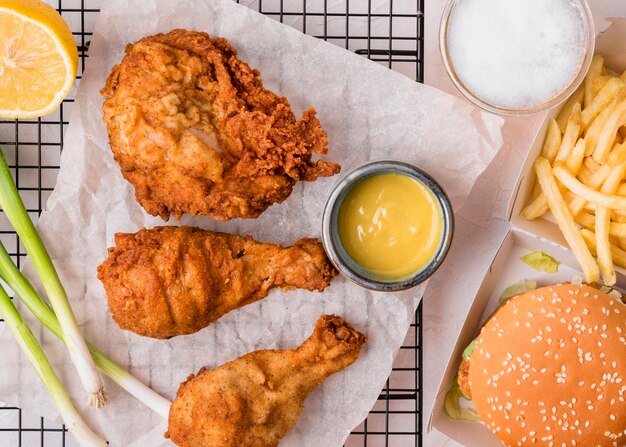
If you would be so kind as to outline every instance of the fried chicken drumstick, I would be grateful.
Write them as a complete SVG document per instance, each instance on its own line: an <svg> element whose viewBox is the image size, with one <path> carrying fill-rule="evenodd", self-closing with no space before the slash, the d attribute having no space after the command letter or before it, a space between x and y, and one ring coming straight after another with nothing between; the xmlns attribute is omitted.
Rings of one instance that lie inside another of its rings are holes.
<svg viewBox="0 0 626 447"><path fill-rule="evenodd" d="M302 410L306 396L329 376L349 366L356 360L367 337L354 329L339 316L325 315L318 320L313 333L300 347L294 350L263 350L250 353L210 371L202 369L196 376L191 375L186 382L181 384L170 410L167 436L180 447L276 447L279 442L294 426Z"/></svg>
<svg viewBox="0 0 626 447"><path fill-rule="evenodd" d="M124 176L135 188L136 199L147 212L167 220L171 213L177 219L184 213L195 215L208 215L218 220L257 217L273 203L285 201L297 180L312 181L321 176L331 176L340 171L340 165L320 160L312 161L312 154L327 154L327 138L312 107L297 121L287 100L264 88L257 71L238 59L236 50L224 38L212 38L208 34L178 29L168 33L146 37L127 47L123 60L113 68L101 93L106 99L103 106L103 119L108 128L110 146Z"/></svg>
<svg viewBox="0 0 626 447"><path fill-rule="evenodd" d="M162 339L197 332L230 311L266 297L271 288L280 287L285 290L299 288L315 291L324 291L336 273L318 240L306 238L298 240L292 247L284 248L277 245L254 241L250 236L240 236L181 226L143 229L134 234L118 233L115 237L116 246L108 250L108 258L98 268L98 277L104 286L113 318L121 328L145 336Z"/></svg>

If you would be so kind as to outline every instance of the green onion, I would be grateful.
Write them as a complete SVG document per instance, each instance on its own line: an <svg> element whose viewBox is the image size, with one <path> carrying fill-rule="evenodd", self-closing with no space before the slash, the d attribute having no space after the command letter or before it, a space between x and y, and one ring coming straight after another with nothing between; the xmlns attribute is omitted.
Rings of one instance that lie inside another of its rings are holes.
<svg viewBox="0 0 626 447"><path fill-rule="evenodd" d="M106 405L107 400L103 388L102 380L96 368L71 308L68 298L48 253L40 237L27 212L13 180L3 153L0 149L0 205L25 247L37 271L59 321L62 333L72 361L77 369L79 377L85 389L89 394L89 406L100 407Z"/></svg>
<svg viewBox="0 0 626 447"><path fill-rule="evenodd" d="M63 342L64 340L60 324L53 310L40 296L28 280L17 268L11 259L4 246L0 241L0 279L6 282L39 321ZM167 419L171 402L160 395L145 385L109 358L92 344L87 342L88 348L98 368L111 379L158 414Z"/></svg>
<svg viewBox="0 0 626 447"><path fill-rule="evenodd" d="M107 442L93 432L84 421L74 406L54 371L48 359L32 333L21 317L17 309L4 289L0 286L0 315L4 320L9 329L33 367L36 373L48 391L69 431L76 439L81 446L107 446Z"/></svg>

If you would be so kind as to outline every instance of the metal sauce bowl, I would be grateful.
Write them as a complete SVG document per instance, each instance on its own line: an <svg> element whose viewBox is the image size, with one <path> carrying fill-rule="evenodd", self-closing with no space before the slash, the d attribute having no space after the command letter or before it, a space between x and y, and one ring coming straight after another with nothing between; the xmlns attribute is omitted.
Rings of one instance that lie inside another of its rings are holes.
<svg viewBox="0 0 626 447"><path fill-rule="evenodd" d="M414 166L403 162L390 160L383 160L366 163L353 170L340 180L331 193L324 208L322 237L324 247L330 260L341 273L349 279L359 285L376 291L400 291L416 286L424 281L433 274L442 263L450 248L454 230L454 218L451 204L444 190L429 174ZM380 174L398 174L405 175L416 180L428 188L436 198L441 209L443 221L443 231L440 244L432 260L424 268L409 276L397 279L382 278L364 269L351 258L343 246L338 232L338 219L339 211L344 199L353 187L365 179Z"/></svg>

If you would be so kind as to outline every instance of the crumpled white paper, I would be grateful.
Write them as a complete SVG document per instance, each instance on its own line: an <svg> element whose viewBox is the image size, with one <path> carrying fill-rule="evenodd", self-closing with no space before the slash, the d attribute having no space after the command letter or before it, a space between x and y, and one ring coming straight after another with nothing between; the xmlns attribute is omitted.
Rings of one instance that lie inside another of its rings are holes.
<svg viewBox="0 0 626 447"><path fill-rule="evenodd" d="M484 113L459 100L332 45L304 35L229 0L200 1L114 0L105 3L95 27L87 68L80 83L64 145L58 182L38 225L70 297L75 313L89 339L157 391L172 399L180 382L203 366L214 367L254 349L297 347L310 333L319 315L326 313L338 313L370 337L356 364L330 378L308 397L296 428L282 440L281 446L340 446L353 428L366 417L391 371L393 359L405 336L425 286L395 294L373 293L338 277L323 294L299 291L285 293L275 289L267 299L230 313L200 333L167 341L152 340L121 331L109 316L103 288L96 278L96 269L113 243L113 233L166 224L160 219L147 215L134 199L134 190L122 177L108 146L99 93L112 66L120 61L126 44L142 37L179 27L204 31L212 35L226 37L238 49L240 58L261 71L265 86L287 97L297 114L314 105L331 142L328 159L342 164L344 174L367 159L398 158L422 167L440 181L458 209L477 178L501 146L501 119ZM207 218L184 218L180 223L253 236L261 241L289 244L302 237L321 235L321 215L327 195L339 177L298 184L288 201L273 206L258 219L219 223ZM107 380L106 386L111 402L105 409L84 411L92 426L115 446L134 447L172 445L162 437L166 422ZM57 413L33 372L6 331L0 339L0 400L54 419ZM64 347L34 324L61 378L79 405L86 401ZM36 277L31 266L24 269L30 278Z"/></svg>

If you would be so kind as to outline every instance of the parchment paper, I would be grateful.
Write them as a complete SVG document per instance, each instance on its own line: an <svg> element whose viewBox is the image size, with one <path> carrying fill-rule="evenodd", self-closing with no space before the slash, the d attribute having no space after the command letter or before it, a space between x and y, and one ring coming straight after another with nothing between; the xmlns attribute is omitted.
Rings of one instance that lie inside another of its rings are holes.
<svg viewBox="0 0 626 447"><path fill-rule="evenodd" d="M86 71L80 85L66 136L57 185L38 226L64 282L76 314L88 338L156 390L172 399L179 383L202 366L213 367L255 349L296 347L309 335L317 318L324 313L337 313L368 334L369 340L357 363L329 379L308 398L296 428L282 441L281 446L340 446L352 429L367 416L390 372L394 356L401 345L426 285L398 294L372 293L339 278L323 293L273 291L267 299L230 313L200 333L167 341L157 341L122 332L110 318L102 286L96 278L96 268L113 242L113 234L165 223L146 214L135 201L133 188L123 179L109 149L101 111L102 98L97 94L112 66L121 60L125 44L150 34L178 27L200 30L230 39L244 61L261 70L264 85L287 97L297 114L314 105L331 142L329 158L342 164L344 173L366 160L393 157L424 167L443 184L458 209L475 181L501 146L501 119L482 112L448 94L424 86L354 54L302 34L229 0L199 1L114 0L106 2L96 24ZM288 201L273 206L258 219L218 223L208 218L182 219L181 223L254 236L257 240L288 244L303 236L320 236L321 216L326 196L339 177L298 184ZM167 424L107 379L110 406L101 410L85 410L89 421L115 446L136 447L171 445L161 437ZM49 398L6 332L0 340L0 400L53 418L57 416ZM81 390L63 346L42 331L40 335L56 369L77 403L84 403L86 396ZM26 267L27 276L35 278L31 267Z"/></svg>

